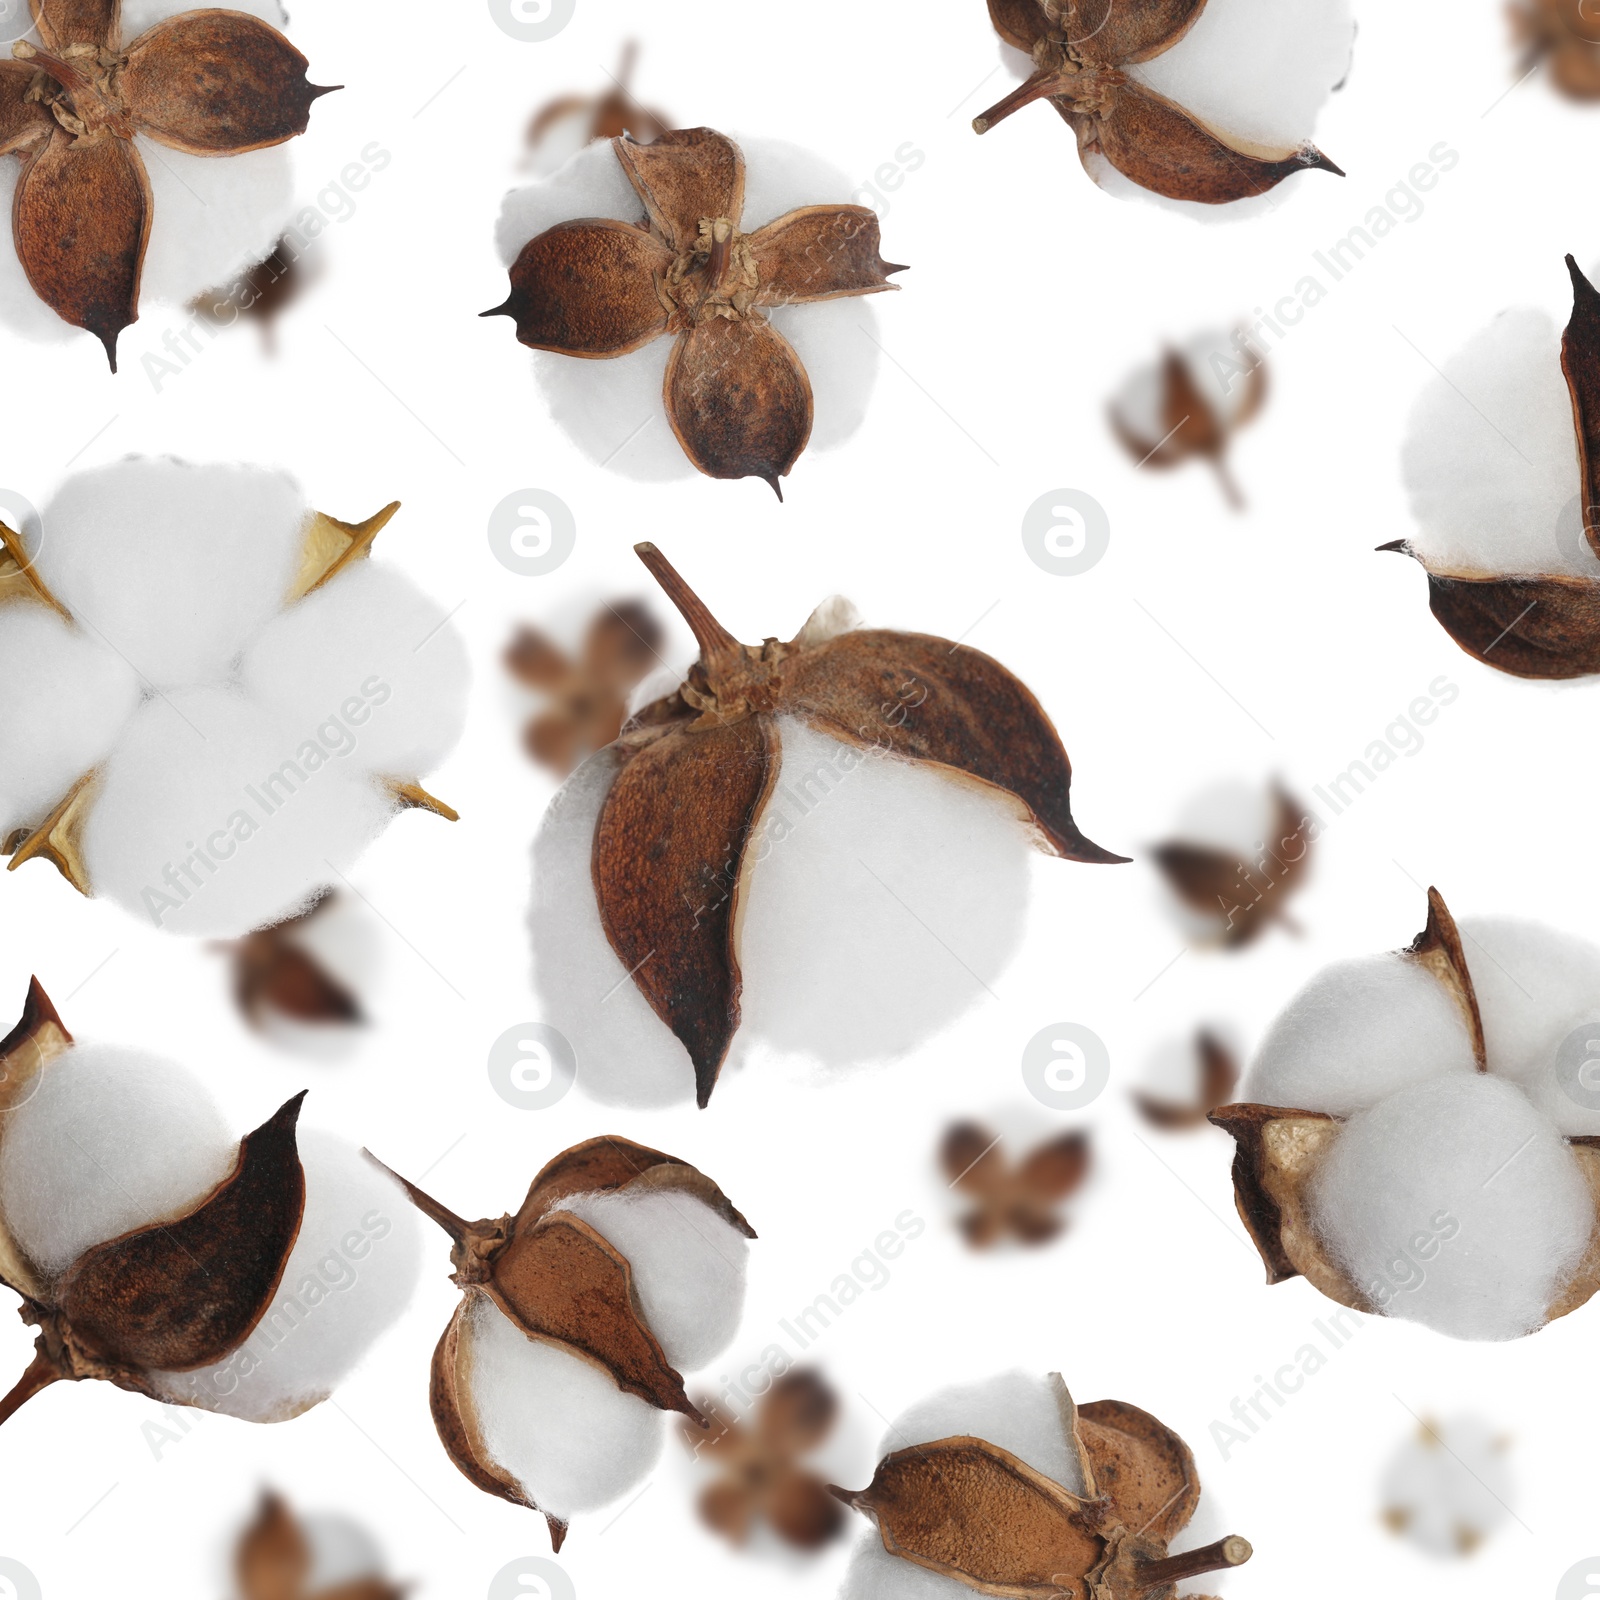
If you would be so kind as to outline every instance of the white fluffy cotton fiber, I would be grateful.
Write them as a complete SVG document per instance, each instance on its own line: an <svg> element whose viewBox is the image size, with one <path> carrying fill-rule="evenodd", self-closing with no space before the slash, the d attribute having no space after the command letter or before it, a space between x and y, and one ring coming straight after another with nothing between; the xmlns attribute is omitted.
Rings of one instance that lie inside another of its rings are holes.
<svg viewBox="0 0 1600 1600"><path fill-rule="evenodd" d="M1579 502L1581 487L1571 398L1560 363L1560 334L1544 311L1515 308L1504 312L1449 359L1423 390L1411 414L1401 456L1416 525L1410 546L1430 571L1451 574L1565 574L1600 578L1600 567L1583 533Z"/></svg>
<svg viewBox="0 0 1600 1600"><path fill-rule="evenodd" d="M1470 1075L1476 1070L1472 1044L1464 1014L1437 978L1416 962L1394 953L1336 961L1317 973L1274 1020L1250 1068L1242 1098L1252 1102L1346 1116L1371 1106L1398 1089L1437 1077Z"/></svg>
<svg viewBox="0 0 1600 1600"><path fill-rule="evenodd" d="M1596 1222L1595 1205L1576 1159L1554 1126L1514 1086L1488 1074L1451 1074L1402 1089L1349 1119L1316 1174L1310 1197L1313 1224L1343 1269L1379 1309L1460 1338L1496 1340L1520 1337L1543 1325L1551 1302L1583 1256Z"/></svg>
<svg viewBox="0 0 1600 1600"><path fill-rule="evenodd" d="M763 823L747 852L738 945L744 980L743 1021L735 1050L754 1043L834 1068L898 1056L935 1034L982 998L1017 950L1024 925L1033 853L1027 831L1008 802L974 784L952 781L929 768L843 744L790 717L779 723L782 764ZM544 1019L565 1033L578 1057L578 1081L590 1094L610 1103L657 1105L692 1099L695 1079L686 1052L641 996L605 938L595 903L590 865L595 823L615 772L615 754L602 750L575 773L553 803L534 845L532 923L535 980Z"/></svg>
<svg viewBox="0 0 1600 1600"><path fill-rule="evenodd" d="M677 442L663 411L662 385L673 338L665 336L630 354L608 360L583 360L543 351L529 352L538 386L554 420L590 459L640 481L693 477L695 470ZM774 309L769 320L794 346L811 381L816 415L808 450L825 450L843 443L861 426L877 373L876 312L866 297L848 298ZM608 140L584 146L552 176L506 194L496 229L496 249L508 268L528 241L557 223L579 217L606 217L642 224L644 211ZM741 227L748 234L798 206L850 203L856 186L838 169L801 148L782 141L735 136L746 162L746 198Z"/></svg>
<svg viewBox="0 0 1600 1600"><path fill-rule="evenodd" d="M424 1245L419 1217L401 1187L349 1142L321 1130L302 1128L297 1139L306 1181L306 1201L301 1227L273 1304L242 1348L220 1362L198 1371L154 1375L165 1393L214 1411L256 1422L285 1420L320 1402L350 1374L409 1303L420 1277Z"/></svg>
<svg viewBox="0 0 1600 1600"><path fill-rule="evenodd" d="M228 1176L236 1164L238 1141L200 1081L176 1063L138 1051L91 1043L74 1045L37 1078L34 1093L0 1122L0 1211L17 1243L47 1278L59 1274L90 1247L141 1227L187 1214Z"/></svg>
<svg viewBox="0 0 1600 1600"><path fill-rule="evenodd" d="M231 283L238 274L266 257L291 218L293 142L225 157L203 157L168 148L141 134L133 141L148 174L152 200L152 221L140 287L141 303L183 304L206 290ZM41 341L88 336L55 315L35 294L17 258L9 228L0 230L0 323L23 336ZM128 44L161 19L195 9L187 0L129 0L121 6L122 40ZM286 17L277 0L235 0L228 8L249 13L283 31ZM0 203L8 217L22 164L13 157L0 161Z"/></svg>
<svg viewBox="0 0 1600 1600"><path fill-rule="evenodd" d="M471 1396L491 1459L514 1476L541 1510L562 1519L607 1503L642 1481L659 1457L664 1440L664 1415L639 1398L621 1390L606 1372L570 1352L526 1336L481 1293L473 1296L462 1334L469 1351Z"/></svg>
<svg viewBox="0 0 1600 1600"><path fill-rule="evenodd" d="M166 931L230 937L293 915L364 850L398 810L391 784L416 782L449 753L464 721L468 674L464 645L441 609L381 560L359 560L300 600L289 602L311 514L300 488L284 473L257 468L134 458L69 478L45 509L36 546L36 575L74 619L68 627L43 603L16 600L0 608L0 669L26 693L0 735L0 829L37 824L92 770L96 775L81 836L89 887Z"/></svg>

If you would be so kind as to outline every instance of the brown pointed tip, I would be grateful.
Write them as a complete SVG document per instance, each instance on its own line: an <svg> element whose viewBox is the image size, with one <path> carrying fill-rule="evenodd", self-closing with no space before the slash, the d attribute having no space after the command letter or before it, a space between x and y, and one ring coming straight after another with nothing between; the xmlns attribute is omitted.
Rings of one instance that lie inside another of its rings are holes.
<svg viewBox="0 0 1600 1600"><path fill-rule="evenodd" d="M776 475L762 475L763 481L767 482L776 495L781 504L784 498L780 481Z"/></svg>
<svg viewBox="0 0 1600 1600"><path fill-rule="evenodd" d="M1409 541L1403 537L1375 547L1375 553L1395 553L1410 554Z"/></svg>
<svg viewBox="0 0 1600 1600"><path fill-rule="evenodd" d="M342 85L325 86L307 85L311 92L311 99L314 100L328 94L341 91L346 86Z"/></svg>
<svg viewBox="0 0 1600 1600"><path fill-rule="evenodd" d="M1347 176L1346 172L1316 147L1308 147L1310 159L1306 163L1311 170L1324 170L1341 177Z"/></svg>
<svg viewBox="0 0 1600 1600"><path fill-rule="evenodd" d="M1592 296L1595 292L1594 286L1579 266L1574 256L1568 253L1565 259L1573 287L1575 298L1586 292Z"/></svg>
<svg viewBox="0 0 1600 1600"><path fill-rule="evenodd" d="M559 1554L563 1546L569 1530L569 1524L553 1515L546 1513L546 1517L553 1553Z"/></svg>
<svg viewBox="0 0 1600 1600"><path fill-rule="evenodd" d="M516 315L511 309L514 294L500 305L478 313L480 319L504 315L509 316Z"/></svg>
<svg viewBox="0 0 1600 1600"><path fill-rule="evenodd" d="M97 334L106 352L111 373L116 374L118 369L116 348L118 339L118 332L113 332L106 334Z"/></svg>
<svg viewBox="0 0 1600 1600"><path fill-rule="evenodd" d="M886 276L905 271L910 270L909 264L900 264L884 263L883 267L883 271Z"/></svg>

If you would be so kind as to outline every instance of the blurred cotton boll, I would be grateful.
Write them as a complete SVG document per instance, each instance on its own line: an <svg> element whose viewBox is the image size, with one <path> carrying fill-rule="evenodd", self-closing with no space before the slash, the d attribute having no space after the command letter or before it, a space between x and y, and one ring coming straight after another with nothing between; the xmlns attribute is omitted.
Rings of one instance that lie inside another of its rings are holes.
<svg viewBox="0 0 1600 1600"><path fill-rule="evenodd" d="M1479 1415L1459 1414L1439 1423L1424 1420L1415 1434L1394 1453L1383 1475L1381 1494L1383 1522L1392 1532L1433 1556L1450 1559L1470 1556L1513 1516L1514 1486L1508 1438Z"/></svg>

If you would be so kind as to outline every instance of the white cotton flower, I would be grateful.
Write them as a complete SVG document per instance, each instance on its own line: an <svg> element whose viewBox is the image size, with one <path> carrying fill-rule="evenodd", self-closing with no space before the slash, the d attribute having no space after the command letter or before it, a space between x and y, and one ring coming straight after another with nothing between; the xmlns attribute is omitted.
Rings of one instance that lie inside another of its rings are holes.
<svg viewBox="0 0 1600 1600"><path fill-rule="evenodd" d="M0 606L0 666L21 693L17 716L0 733L0 837L28 857L49 843L76 882L169 932L234 936L300 912L336 872L345 872L406 800L423 800L417 781L449 755L464 720L468 668L463 644L440 607L382 562L354 559L305 593L352 537L311 513L298 486L280 471L136 458L76 475L53 497L27 550L32 588ZM308 539L332 539L308 573Z"/></svg>

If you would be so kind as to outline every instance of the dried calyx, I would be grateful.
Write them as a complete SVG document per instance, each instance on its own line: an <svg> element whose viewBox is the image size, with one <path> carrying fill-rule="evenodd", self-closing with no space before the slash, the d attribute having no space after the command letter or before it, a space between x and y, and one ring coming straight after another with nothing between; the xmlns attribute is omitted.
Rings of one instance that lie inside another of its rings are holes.
<svg viewBox="0 0 1600 1600"><path fill-rule="evenodd" d="M989 656L932 636L879 629L832 632L816 617L792 639L745 646L728 634L653 543L635 549L694 632L702 653L678 691L641 709L614 746L621 764L600 813L593 844L593 883L604 933L632 982L685 1047L694 1066L699 1104L707 1105L739 1023L741 984L737 912L747 845L759 827L779 770L778 717L794 717L847 746L946 769L952 779L974 780L1008 799L1046 853L1086 863L1124 861L1085 838L1071 817L1071 767L1058 735L1030 690Z"/></svg>
<svg viewBox="0 0 1600 1600"><path fill-rule="evenodd" d="M25 163L14 194L13 225L16 253L35 292L58 316L100 338L115 372L117 335L137 318L140 277L153 218L150 184L134 135L189 154L221 157L279 144L306 130L312 101L331 90L308 83L305 58L280 33L258 18L235 10L205 9L168 17L129 42L122 39L117 0L30 0L41 44L15 43L12 60L0 61L0 156L16 153Z"/></svg>
<svg viewBox="0 0 1600 1600"><path fill-rule="evenodd" d="M295 1137L303 1093L288 1101L271 1119L240 1141L233 1171L196 1205L91 1246L61 1271L50 1273L30 1258L0 1215L0 1281L22 1297L22 1320L39 1328L34 1361L0 1405L0 1424L46 1387L61 1381L100 1379L168 1403L186 1403L157 1377L210 1367L242 1348L272 1303L300 1229L306 1186ZM0 1046L0 1139L9 1118L38 1091L39 1081L73 1044L40 984L33 980L22 1019Z"/></svg>
<svg viewBox="0 0 1600 1600"><path fill-rule="evenodd" d="M1264 193L1292 174L1309 168L1343 172L1311 143L1283 151L1226 139L1184 108L1130 76L1126 68L1155 59L1176 46L1199 19L1207 0L989 0L990 16L1003 41L1033 58L1036 70L1024 83L973 121L980 135L1028 104L1045 99L1075 131L1081 160L1101 157L1134 183L1170 199L1220 205Z"/></svg>
<svg viewBox="0 0 1600 1600"><path fill-rule="evenodd" d="M1060 1213L1063 1203L1083 1185L1091 1167L1091 1146L1087 1133L1067 1132L1036 1147L1015 1163L999 1148L1001 1141L987 1126L968 1121L953 1125L946 1134L939 1153L949 1184L973 1202L973 1207L958 1222L966 1242L974 1249L989 1249L1011 1239L1023 1245L1040 1246L1056 1238L1067 1225Z"/></svg>
<svg viewBox="0 0 1600 1600"><path fill-rule="evenodd" d="M632 97L631 82L639 51L635 41L626 42L617 72L608 75L611 85L599 96L565 95L545 104L531 119L526 136L531 160L538 157L545 142L551 138L558 126L572 119L582 120L585 143L629 135L646 144L666 133L668 124L663 116L638 104Z"/></svg>
<svg viewBox="0 0 1600 1600"><path fill-rule="evenodd" d="M350 1578L330 1586L315 1582L316 1557L311 1538L281 1496L267 1490L263 1495L257 1518L239 1539L233 1566L241 1600L403 1600L406 1590L387 1581L379 1574Z"/></svg>
<svg viewBox="0 0 1600 1600"><path fill-rule="evenodd" d="M698 470L714 478L761 477L777 492L810 438L813 415L811 383L794 348L767 320L774 308L894 289L887 275L906 269L881 260L877 215L863 206L821 204L795 209L749 234L743 230L745 159L735 142L709 128L669 131L651 144L615 138L614 152L646 212L645 225L613 219L574 219L550 228L525 244L510 270L511 296L483 316L511 315L521 344L588 360L624 356L667 334L676 339L665 370L663 397L668 418L685 453Z"/></svg>
<svg viewBox="0 0 1600 1600"><path fill-rule="evenodd" d="M1233 1051L1209 1028L1201 1028L1194 1037L1192 1049L1196 1067L1196 1095L1192 1101L1182 1101L1147 1090L1135 1090L1134 1100L1142 1116L1154 1126L1170 1132L1201 1127L1209 1121L1210 1113L1230 1099L1239 1081L1240 1068Z"/></svg>
<svg viewBox="0 0 1600 1600"><path fill-rule="evenodd" d="M1584 553L1595 557L1592 577L1563 572L1513 576L1457 565L1446 568L1430 561L1412 542L1402 538L1377 547L1380 551L1409 554L1427 569L1432 614L1467 655L1509 674L1534 679L1572 678L1600 672L1600 460L1600 295L1569 254L1565 259L1573 288L1573 311L1562 338L1560 362L1570 396Z"/></svg>
<svg viewBox="0 0 1600 1600"><path fill-rule="evenodd" d="M218 947L231 958L233 999L241 1015L256 1031L266 1031L276 1019L321 1026L357 1026L366 1021L359 999L349 985L325 966L312 947L301 941L300 935L338 901L334 891L328 890L306 912Z"/></svg>
<svg viewBox="0 0 1600 1600"><path fill-rule="evenodd" d="M517 1214L468 1222L404 1179L399 1179L417 1207L452 1239L452 1279L464 1294L434 1354L429 1397L437 1431L454 1464L477 1488L518 1505L541 1511L517 1476L496 1458L488 1437L487 1397L475 1388L472 1317L476 1302L486 1300L526 1338L562 1350L604 1373L619 1389L660 1411L678 1413L703 1430L708 1420L687 1396L681 1374L672 1367L640 1304L630 1261L601 1232L562 1203L583 1195L674 1195L705 1206L747 1239L755 1232L712 1181L686 1162L620 1138L603 1136L573 1147L552 1160L535 1179ZM553 1546L559 1550L569 1524L546 1510Z"/></svg>
<svg viewBox="0 0 1600 1600"><path fill-rule="evenodd" d="M1081 1494L1047 1477L1007 1450L976 1437L952 1437L895 1451L880 1462L871 1485L861 1492L833 1491L846 1503L874 1518L889 1554L985 1595L1030 1600L1173 1600L1178 1582L1243 1564L1253 1554L1247 1541L1235 1535L1181 1555L1167 1554L1199 1505L1200 1485L1192 1454L1180 1438L1151 1415L1120 1401L1099 1401L1078 1408L1058 1375L1051 1375L1063 1431L1080 1473Z"/></svg>

